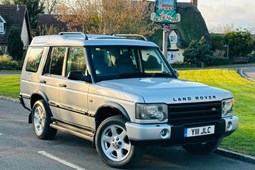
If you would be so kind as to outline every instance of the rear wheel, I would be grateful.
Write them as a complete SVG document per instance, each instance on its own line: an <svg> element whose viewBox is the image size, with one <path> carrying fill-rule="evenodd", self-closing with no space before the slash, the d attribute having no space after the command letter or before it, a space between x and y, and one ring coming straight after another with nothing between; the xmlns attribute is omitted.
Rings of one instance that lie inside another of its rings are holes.
<svg viewBox="0 0 255 170"><path fill-rule="evenodd" d="M125 128L125 124L126 120L121 116L114 116L108 118L101 123L97 131L96 136L96 148L99 155L104 162L108 165L112 167L121 168L129 166L134 163L141 158L142 154L142 153L141 149L136 146L132 145L128 138L126 129Z"/></svg>
<svg viewBox="0 0 255 170"><path fill-rule="evenodd" d="M50 123L52 123L51 118L50 111L44 100L39 100L34 104L32 112L32 120L34 132L37 138L42 139L50 139L54 138L57 132L57 130L50 127Z"/></svg>
<svg viewBox="0 0 255 170"><path fill-rule="evenodd" d="M214 141L212 141L203 143L193 144L186 145L182 146L184 150L185 149L188 152L192 154L207 154L214 151L218 148L222 141L222 138Z"/></svg>

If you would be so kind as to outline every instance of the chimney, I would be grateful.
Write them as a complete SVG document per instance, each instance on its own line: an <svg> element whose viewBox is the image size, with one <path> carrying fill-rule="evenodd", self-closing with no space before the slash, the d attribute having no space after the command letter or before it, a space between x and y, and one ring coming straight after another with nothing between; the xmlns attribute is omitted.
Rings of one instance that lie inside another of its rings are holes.
<svg viewBox="0 0 255 170"><path fill-rule="evenodd" d="M196 6L197 8L198 4L198 0L191 0L192 5Z"/></svg>

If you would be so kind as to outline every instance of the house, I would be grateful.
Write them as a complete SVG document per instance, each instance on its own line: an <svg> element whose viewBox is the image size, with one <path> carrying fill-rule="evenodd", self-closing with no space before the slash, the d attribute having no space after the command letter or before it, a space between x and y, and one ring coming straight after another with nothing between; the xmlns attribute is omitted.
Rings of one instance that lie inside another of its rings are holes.
<svg viewBox="0 0 255 170"><path fill-rule="evenodd" d="M184 56L182 54L184 50L180 48L179 49L178 43L180 40L179 41L180 36L177 34L179 34L178 29L177 27L172 27L169 34L168 39L168 45L167 54L166 58L168 62L172 64L173 63L183 63L184 61Z"/></svg>
<svg viewBox="0 0 255 170"><path fill-rule="evenodd" d="M48 30L46 29L49 29L51 27L55 29L56 29L57 32L64 32L68 31L68 27L67 24L59 20L57 15L49 14L39 14L38 21L38 28L39 30L38 35L44 35L49 34Z"/></svg>
<svg viewBox="0 0 255 170"><path fill-rule="evenodd" d="M9 35L11 29L13 28L17 28L20 32L21 36L20 34L21 40L22 40L24 45L23 47L24 51L28 46L32 39L30 28L28 12L26 6L22 5L0 5L0 50L6 52L7 48L8 35Z"/></svg>

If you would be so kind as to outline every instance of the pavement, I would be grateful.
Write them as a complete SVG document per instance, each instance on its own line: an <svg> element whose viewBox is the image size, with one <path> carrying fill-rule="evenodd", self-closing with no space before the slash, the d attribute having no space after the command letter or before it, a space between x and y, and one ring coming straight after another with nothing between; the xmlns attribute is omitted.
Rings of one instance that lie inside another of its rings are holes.
<svg viewBox="0 0 255 170"><path fill-rule="evenodd" d="M252 81L255 81L255 66L253 67L248 67L240 68L237 70L239 74L243 77Z"/></svg>
<svg viewBox="0 0 255 170"><path fill-rule="evenodd" d="M231 151L220 148L215 151L215 153L216 153L225 157L226 157L230 158L235 159L249 163L255 164L255 158L254 156L246 155L244 154ZM255 65L253 64L249 65L247 65L231 66L226 68L232 68L236 69L239 74L243 77L251 81L254 81L255 83ZM7 97L0 96L0 100L6 100L11 101L16 103L20 102L16 99L6 98ZM13 74L20 74L20 72L0 72L0 76L8 75Z"/></svg>

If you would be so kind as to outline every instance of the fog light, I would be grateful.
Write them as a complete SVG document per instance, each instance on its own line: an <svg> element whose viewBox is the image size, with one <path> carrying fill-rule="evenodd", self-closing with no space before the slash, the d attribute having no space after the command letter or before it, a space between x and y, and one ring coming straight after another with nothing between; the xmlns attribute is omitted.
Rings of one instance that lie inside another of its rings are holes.
<svg viewBox="0 0 255 170"><path fill-rule="evenodd" d="M162 139L165 139L169 137L170 133L168 129L163 129L162 131L161 129L160 135Z"/></svg>
<svg viewBox="0 0 255 170"><path fill-rule="evenodd" d="M230 131L232 130L232 122L230 120L227 125L227 130Z"/></svg>

